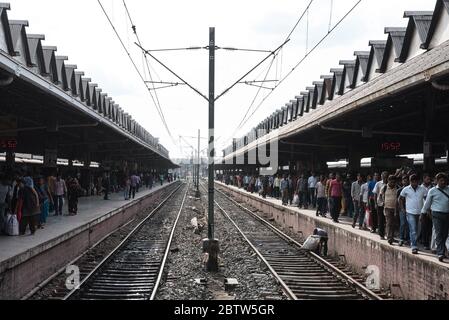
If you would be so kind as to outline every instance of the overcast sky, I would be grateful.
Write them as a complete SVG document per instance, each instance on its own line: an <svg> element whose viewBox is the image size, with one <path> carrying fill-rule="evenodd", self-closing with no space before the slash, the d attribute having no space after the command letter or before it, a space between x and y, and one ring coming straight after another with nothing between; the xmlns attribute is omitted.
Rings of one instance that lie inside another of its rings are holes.
<svg viewBox="0 0 449 320"><path fill-rule="evenodd" d="M184 86L158 90L158 98L176 144L170 138L161 121L148 91L130 62L96 0L11 0L10 19L21 19L29 21L28 33L41 33L46 35L45 45L57 45L59 55L68 55L70 64L75 64L106 92L166 147L173 158L188 155L191 151L186 142L180 141L179 136L195 136L199 128L206 137L208 122L208 106L206 100ZM216 26L216 45L224 47L230 47L273 50L283 42L310 0L171 0L157 1L127 0L126 2L144 46L149 49L187 47L208 45L209 27ZM407 20L403 18L403 11L434 9L436 0L363 0L356 9L298 69L263 103L255 114L235 136L239 138L277 109L281 107L323 74L328 74L330 68L338 67L338 60L353 59L353 51L367 50L369 40L385 40L384 26L406 26ZM306 53L306 42L310 50L328 30L332 0L315 0L309 11L307 36L307 17L302 21L276 61L267 79L275 80L285 75ZM217 154L230 143L229 139L245 114L256 94L257 88L240 84L216 103L216 120ZM208 91L208 54L206 50L192 51L158 52L156 56L206 95ZM217 54L216 77L216 90L218 95L264 57L266 53L254 53L219 50ZM103 4L145 78L149 80L141 52L134 44L135 39L122 0L102 0ZM333 0L332 26L358 1L353 0ZM179 81L150 59L154 80L169 81ZM270 59L245 80L263 80ZM252 111L269 91L262 89ZM194 139L186 138L187 142L196 146ZM203 149L207 142L203 140Z"/></svg>

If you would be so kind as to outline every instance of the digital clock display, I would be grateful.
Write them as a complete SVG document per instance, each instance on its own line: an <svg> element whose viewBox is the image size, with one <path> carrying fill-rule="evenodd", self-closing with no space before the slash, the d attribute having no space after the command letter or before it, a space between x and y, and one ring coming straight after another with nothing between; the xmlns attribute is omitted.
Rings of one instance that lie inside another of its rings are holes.
<svg viewBox="0 0 449 320"><path fill-rule="evenodd" d="M399 142L385 142L381 144L381 151L384 152L399 152L401 149L401 143Z"/></svg>
<svg viewBox="0 0 449 320"><path fill-rule="evenodd" d="M17 140L15 139L0 139L0 148L2 149L6 149L13 150L17 148Z"/></svg>

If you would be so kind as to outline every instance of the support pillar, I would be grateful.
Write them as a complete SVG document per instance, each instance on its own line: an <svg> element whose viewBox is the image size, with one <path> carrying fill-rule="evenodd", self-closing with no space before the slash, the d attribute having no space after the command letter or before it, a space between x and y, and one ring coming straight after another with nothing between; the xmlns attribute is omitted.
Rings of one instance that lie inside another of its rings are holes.
<svg viewBox="0 0 449 320"><path fill-rule="evenodd" d="M435 117L435 103L436 93L435 89L431 86L429 86L426 101L424 113L425 125L425 134L423 143L424 165L424 171L431 173L435 170L435 160L434 153L432 149L432 142L439 142L434 139L437 138L434 133L435 129L433 124Z"/></svg>
<svg viewBox="0 0 449 320"><path fill-rule="evenodd" d="M57 161L59 133L57 120L51 120L47 126L47 130L46 137L44 145L44 163L43 167L50 170L55 171L57 170Z"/></svg>
<svg viewBox="0 0 449 320"><path fill-rule="evenodd" d="M7 149L6 152L6 173L8 176L12 176L14 171L15 163L15 154L13 150L11 149Z"/></svg>
<svg viewBox="0 0 449 320"><path fill-rule="evenodd" d="M350 150L349 155L349 160L348 169L351 173L356 174L360 171L361 167L361 155L355 151L354 150Z"/></svg>

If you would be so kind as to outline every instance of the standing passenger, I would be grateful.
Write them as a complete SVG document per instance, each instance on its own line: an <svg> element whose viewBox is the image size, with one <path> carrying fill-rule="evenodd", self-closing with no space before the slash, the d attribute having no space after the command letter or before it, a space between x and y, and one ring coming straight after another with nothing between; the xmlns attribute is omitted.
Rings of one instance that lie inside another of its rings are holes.
<svg viewBox="0 0 449 320"><path fill-rule="evenodd" d="M369 191L368 196L369 204L368 202L372 226L371 233L376 233L378 226L377 211L377 207L374 193L373 192L377 183L380 179L379 178L379 174L374 172L374 176L372 180L368 180L368 185Z"/></svg>
<svg viewBox="0 0 449 320"><path fill-rule="evenodd" d="M316 208L316 186L318 182L318 178L316 176L314 172L312 172L310 177L308 179L308 190L310 199L308 200L311 202L309 202L314 209Z"/></svg>
<svg viewBox="0 0 449 320"><path fill-rule="evenodd" d="M77 179L73 177L68 179L67 187L68 191L67 194L68 201L69 215L72 216L77 215L78 205L78 198L81 188L79 183Z"/></svg>
<svg viewBox="0 0 449 320"><path fill-rule="evenodd" d="M274 197L277 199L279 199L280 195L280 186L281 180L279 175L277 175L274 180Z"/></svg>
<svg viewBox="0 0 449 320"><path fill-rule="evenodd" d="M362 192L363 179L361 174L359 173L357 176L357 180L351 184L351 198L353 203L354 213L353 222L352 227L355 228L358 219L360 218L359 222L359 226L361 230L363 226L364 216L364 214L362 219L362 217L361 213L362 203L362 195L361 190Z"/></svg>
<svg viewBox="0 0 449 320"><path fill-rule="evenodd" d="M329 191L330 194L332 199L332 206L333 210L331 211L332 215L332 218L335 223L339 223L339 217L341 209L341 202L343 193L342 186L341 178L340 174L337 174L335 179L331 181Z"/></svg>
<svg viewBox="0 0 449 320"><path fill-rule="evenodd" d="M38 227L42 229L46 226L47 219L49 212L50 203L53 203L53 199L48 187L43 177L40 177L38 183L36 190L39 196L40 206L41 212L40 219Z"/></svg>
<svg viewBox="0 0 449 320"><path fill-rule="evenodd" d="M432 235L432 231L433 227L432 222L432 218L431 213L426 213L421 215L421 229L420 236L421 242L424 246L425 251L426 250L430 250L431 241ZM429 174L424 174L423 177L423 182L422 186L429 192L434 186L432 183L431 178ZM426 197L424 200L426 201Z"/></svg>
<svg viewBox="0 0 449 320"><path fill-rule="evenodd" d="M397 214L397 191L398 189L396 183L396 177L392 175L388 177L388 184L383 187L381 191L379 196L381 197L384 204L384 214L386 219L386 223L387 239L389 244L392 245L394 240L395 223Z"/></svg>
<svg viewBox="0 0 449 320"><path fill-rule="evenodd" d="M400 239L399 246L403 246L409 239L409 233L406 212L401 206L399 201L398 204L399 216L399 221L400 225L399 230L399 237ZM409 180L408 176L404 175L402 178L401 188L398 189L398 190L397 196L400 201L400 194L405 187L409 186Z"/></svg>
<svg viewBox="0 0 449 320"><path fill-rule="evenodd" d="M128 200L129 198L130 200L132 195L132 199L135 199L136 190L138 183L138 177L133 173L130 178L130 187Z"/></svg>
<svg viewBox="0 0 449 320"><path fill-rule="evenodd" d="M110 177L108 173L105 173L103 177L102 184L103 182L104 194L104 200L109 200L110 186Z"/></svg>
<svg viewBox="0 0 449 320"><path fill-rule="evenodd" d="M437 253L439 261L443 262L446 250L446 241L448 237L449 227L449 188L447 185L448 179L447 175L443 173L439 173L436 178L437 180L437 187L431 189L427 196L425 204L421 212L423 214L428 214L429 210L431 210L436 233L436 237Z"/></svg>
<svg viewBox="0 0 449 320"><path fill-rule="evenodd" d="M400 195L401 209L405 211L409 227L410 233L410 237L412 252L414 254L418 254L417 237L418 222L420 217L421 212L424 204L424 198L426 195L426 189L418 184L418 178L415 174L410 177L410 186L405 187L402 191Z"/></svg>
<svg viewBox="0 0 449 320"><path fill-rule="evenodd" d="M131 185L131 181L129 177L127 176L125 176L124 187L124 197L125 201L130 199L129 198L129 197Z"/></svg>
<svg viewBox="0 0 449 320"><path fill-rule="evenodd" d="M316 187L316 191L317 207L316 216L322 215L320 216L326 217L326 208L325 210L326 205L325 184L325 180L326 180L324 175L322 175L319 182L317 183Z"/></svg>
<svg viewBox="0 0 449 320"><path fill-rule="evenodd" d="M377 223L379 230L379 235L382 240L386 239L385 238L385 225L384 204L384 200L380 197L379 196L381 192L382 189L387 185L388 181L388 172L383 172L381 176L382 180L376 183L376 184L373 191L375 202L375 206L377 214Z"/></svg>
<svg viewBox="0 0 449 320"><path fill-rule="evenodd" d="M330 192L330 183L334 180L335 176L333 173L330 173L328 178L326 182L325 189L327 201L327 210L332 216L332 200L329 190Z"/></svg>
<svg viewBox="0 0 449 320"><path fill-rule="evenodd" d="M60 174L57 174L56 180L55 183L55 194L56 198L55 209L55 216L59 216L58 215L62 216L62 212L63 208L64 198L67 193L67 187L65 181L62 179Z"/></svg>
<svg viewBox="0 0 449 320"><path fill-rule="evenodd" d="M286 175L284 175L284 177L281 182L280 187L281 192L282 196L282 205L287 205L288 203L288 180Z"/></svg>
<svg viewBox="0 0 449 320"><path fill-rule="evenodd" d="M25 177L24 180L23 199L22 214L22 218L19 229L20 235L24 235L26 231L28 225L32 235L34 235L36 230L36 226L40 215L40 209L39 198L37 193L34 188L34 184L31 177Z"/></svg>

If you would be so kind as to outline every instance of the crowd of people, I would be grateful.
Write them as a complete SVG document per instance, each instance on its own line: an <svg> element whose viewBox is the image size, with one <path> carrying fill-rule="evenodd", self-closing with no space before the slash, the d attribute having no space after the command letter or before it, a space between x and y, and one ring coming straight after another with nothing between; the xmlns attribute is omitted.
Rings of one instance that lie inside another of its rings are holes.
<svg viewBox="0 0 449 320"><path fill-rule="evenodd" d="M413 254L419 254L419 243L426 250L431 250L441 262L446 258L449 227L449 198L448 175L444 173L439 173L434 176L427 174L418 174L415 170L408 168L401 168L391 175L388 171L364 175L360 173L354 176L350 174L330 173L328 175L306 174L295 175L289 174L269 176L245 175L240 174L232 175L219 175L219 179L226 184L242 188L252 193L259 193L262 198L270 197L281 200L283 205L296 206L300 208L314 210L316 216L329 217L336 223L340 223L341 216L350 221L352 227L378 234L382 240L386 240L391 245L398 242L399 246L410 245Z"/></svg>
<svg viewBox="0 0 449 320"><path fill-rule="evenodd" d="M134 199L139 190L145 189L152 189L157 182L163 185L164 181L172 182L177 176L170 175L134 172L128 175L123 173L123 181L118 183L117 175L112 175L106 172L94 179L86 186L81 186L79 173L66 175L64 179L59 171L51 173L47 176L41 175L33 176L30 171L22 174L18 173L12 178L5 175L0 175L0 235L25 235L28 228L32 236L39 229L44 229L49 215L63 216L64 201L67 201L68 212L65 216L74 216L78 214L78 198L86 196L103 196L103 200L108 200L111 193L123 192L124 200Z"/></svg>

